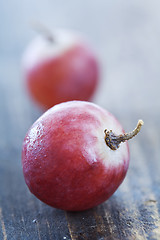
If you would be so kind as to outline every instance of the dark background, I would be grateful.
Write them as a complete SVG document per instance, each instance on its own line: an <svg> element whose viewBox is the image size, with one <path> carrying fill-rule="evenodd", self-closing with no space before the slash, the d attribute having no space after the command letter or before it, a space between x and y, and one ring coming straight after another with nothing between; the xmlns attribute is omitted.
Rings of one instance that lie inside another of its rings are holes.
<svg viewBox="0 0 160 240"><path fill-rule="evenodd" d="M160 239L160 133L160 96L160 13L160 4L158 0L153 1L145 0L117 0L113 1L105 0L58 1L40 0L33 1L29 0L0 1L0 239L9 240L64 239L96 239L100 240L113 239ZM131 161L129 170L126 179L116 193L105 203L92 210L80 213L69 213L51 208L42 203L30 194L24 182L21 166L21 148L23 139L29 127L41 114L40 110L30 100L24 88L23 81L21 63L23 53L26 47L36 34L31 27L31 22L40 22L52 29L57 28L66 28L78 30L84 33L97 53L101 68L101 82L94 98L94 102L112 112L119 120L126 131L133 129L139 118L143 119L145 124L139 136L130 143Z"/></svg>

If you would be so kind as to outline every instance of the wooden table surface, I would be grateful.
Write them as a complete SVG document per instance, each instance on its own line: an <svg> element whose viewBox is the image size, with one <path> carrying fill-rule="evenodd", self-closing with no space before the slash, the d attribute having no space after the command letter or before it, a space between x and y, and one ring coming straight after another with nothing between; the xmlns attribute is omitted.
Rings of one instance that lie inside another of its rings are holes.
<svg viewBox="0 0 160 240"><path fill-rule="evenodd" d="M160 239L160 115L160 80L160 44L160 33L159 29L160 23L159 13L160 3L147 1L117 1L113 3L109 1L81 1L77 3L72 0L68 3L57 2L29 1L23 2L16 0L13 4L8 1L0 4L0 14L1 18L0 29L1 34L0 45L0 240L109 240L116 239L123 240ZM70 28L72 27L85 32L98 53L102 68L101 83L94 99L95 102L112 112L119 120L125 129L129 131L134 128L139 118L143 119L145 123L140 134L129 143L131 156L129 170L125 179L121 186L108 201L88 211L72 213L52 208L39 201L30 193L25 184L22 172L21 161L21 152L22 142L27 130L31 125L42 113L32 102L25 91L21 69L21 59L24 48L34 35L28 26L28 21L34 19L43 20L45 24ZM85 17L90 16L86 23L82 17L82 12ZM104 32L104 23L106 26Z"/></svg>

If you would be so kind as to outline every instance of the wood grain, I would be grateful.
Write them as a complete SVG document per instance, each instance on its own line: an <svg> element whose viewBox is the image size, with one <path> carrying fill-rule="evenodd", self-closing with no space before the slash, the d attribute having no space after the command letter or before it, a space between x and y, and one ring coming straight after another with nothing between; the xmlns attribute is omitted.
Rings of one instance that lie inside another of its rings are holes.
<svg viewBox="0 0 160 240"><path fill-rule="evenodd" d="M3 239L6 240L7 240L7 236L4 222L2 213L2 209L0 207L0 220L2 231Z"/></svg>

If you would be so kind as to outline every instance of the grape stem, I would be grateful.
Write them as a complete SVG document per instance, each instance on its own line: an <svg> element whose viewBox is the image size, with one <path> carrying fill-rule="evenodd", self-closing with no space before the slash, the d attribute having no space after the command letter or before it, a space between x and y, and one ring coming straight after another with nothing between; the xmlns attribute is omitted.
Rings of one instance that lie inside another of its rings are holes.
<svg viewBox="0 0 160 240"><path fill-rule="evenodd" d="M117 150L118 149L121 142L126 142L124 141L129 140L131 139L139 133L141 128L144 123L142 120L139 120L135 129L131 132L118 135L116 135L111 131L113 130L109 130L109 132L106 128L104 131L105 135L105 141L108 147L113 150Z"/></svg>
<svg viewBox="0 0 160 240"><path fill-rule="evenodd" d="M32 22L32 27L35 31L39 33L47 39L48 39L49 42L53 43L55 40L51 31L51 30L41 23L37 22Z"/></svg>

